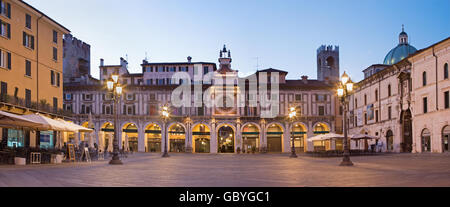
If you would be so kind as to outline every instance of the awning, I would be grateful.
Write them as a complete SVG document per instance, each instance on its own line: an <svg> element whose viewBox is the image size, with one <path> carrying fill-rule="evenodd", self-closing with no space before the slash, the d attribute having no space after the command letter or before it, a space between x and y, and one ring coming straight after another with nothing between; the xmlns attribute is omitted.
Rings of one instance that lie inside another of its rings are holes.
<svg viewBox="0 0 450 207"><path fill-rule="evenodd" d="M41 126L37 127L35 127L36 130L43 131L52 130L57 131L61 131L75 132L77 131L68 126L61 122L47 117L37 113L38 114L35 114L23 115L24 118L29 119L33 121L41 124Z"/></svg>
<svg viewBox="0 0 450 207"><path fill-rule="evenodd" d="M66 121L62 119L57 119L55 120L60 122L67 127L71 128L70 132L71 131L76 132L92 132L95 130L87 128L73 123L71 122Z"/></svg>
<svg viewBox="0 0 450 207"><path fill-rule="evenodd" d="M323 134L311 137L307 139L307 140L311 142L314 141L323 141L333 139L340 139L344 138L344 136L340 134L330 133L326 134Z"/></svg>
<svg viewBox="0 0 450 207"><path fill-rule="evenodd" d="M30 119L28 119L22 116L2 111L0 111L0 126L6 128L31 128L42 127L43 125L39 122L34 121Z"/></svg>

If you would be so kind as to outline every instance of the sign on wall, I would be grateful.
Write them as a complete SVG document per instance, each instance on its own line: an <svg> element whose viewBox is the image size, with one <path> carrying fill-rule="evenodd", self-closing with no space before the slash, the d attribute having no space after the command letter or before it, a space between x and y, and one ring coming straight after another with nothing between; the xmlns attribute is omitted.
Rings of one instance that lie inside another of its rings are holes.
<svg viewBox="0 0 450 207"><path fill-rule="evenodd" d="M356 112L357 120L357 124L358 126L362 126L363 124L363 111L362 109L358 109Z"/></svg>
<svg viewBox="0 0 450 207"><path fill-rule="evenodd" d="M373 120L374 118L374 105L372 104L370 105L368 105L367 108L367 112L368 120Z"/></svg>

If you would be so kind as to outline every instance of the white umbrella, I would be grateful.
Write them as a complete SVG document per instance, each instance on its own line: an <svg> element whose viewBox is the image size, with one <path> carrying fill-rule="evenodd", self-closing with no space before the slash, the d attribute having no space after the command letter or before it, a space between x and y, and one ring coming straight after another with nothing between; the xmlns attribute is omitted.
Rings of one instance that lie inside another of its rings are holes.
<svg viewBox="0 0 450 207"><path fill-rule="evenodd" d="M340 134L330 133L326 134L323 134L311 137L307 139L307 140L311 142L314 141L321 141L333 139L340 139L344 138L344 136Z"/></svg>
<svg viewBox="0 0 450 207"><path fill-rule="evenodd" d="M91 132L90 131L89 138L89 148L94 148L94 134ZM94 128L94 124L92 120L92 114L90 111L88 118L88 126L91 130L92 129Z"/></svg>
<svg viewBox="0 0 450 207"><path fill-rule="evenodd" d="M71 129L71 131L76 132L91 132L95 130L84 127L80 125L75 124L71 122L66 121L62 119L58 119L60 118L56 119L56 121L58 121L62 123L62 124Z"/></svg>
<svg viewBox="0 0 450 207"><path fill-rule="evenodd" d="M102 135L102 133L100 130L98 133L98 143L99 151L103 152L104 150L104 137L100 136Z"/></svg>
<svg viewBox="0 0 450 207"><path fill-rule="evenodd" d="M89 148L94 148L94 134L95 133L91 132L89 134Z"/></svg>
<svg viewBox="0 0 450 207"><path fill-rule="evenodd" d="M35 122L41 123L43 125L40 127L36 127L37 130L42 131L52 130L57 131L67 131L74 132L75 130L59 121L49 118L38 113L34 114L24 115L21 117L28 119L29 119Z"/></svg>
<svg viewBox="0 0 450 207"><path fill-rule="evenodd" d="M124 151L129 152L130 151L129 148L129 139L128 135L125 135L125 142L123 148L124 146Z"/></svg>
<svg viewBox="0 0 450 207"><path fill-rule="evenodd" d="M45 126L41 123L35 121L22 116L2 111L0 111L0 126L4 127L5 128L34 128L43 127Z"/></svg>
<svg viewBox="0 0 450 207"><path fill-rule="evenodd" d="M108 141L109 139L108 147L107 151L109 152L113 152L113 139L111 135L112 134L108 134L108 139L109 137Z"/></svg>

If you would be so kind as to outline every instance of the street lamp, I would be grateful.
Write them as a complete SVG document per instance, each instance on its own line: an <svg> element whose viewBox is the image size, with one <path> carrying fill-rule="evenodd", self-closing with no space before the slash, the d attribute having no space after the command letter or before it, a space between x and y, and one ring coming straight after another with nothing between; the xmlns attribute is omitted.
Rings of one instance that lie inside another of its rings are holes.
<svg viewBox="0 0 450 207"><path fill-rule="evenodd" d="M289 117L291 128L290 126L291 132L292 145L290 158L297 158L295 147L295 137L293 136L292 127L294 120L295 119L297 115L296 111L294 107L291 107L289 111L288 117Z"/></svg>
<svg viewBox="0 0 450 207"><path fill-rule="evenodd" d="M348 96L352 94L353 90L353 83L347 74L344 72L339 83L338 89L337 90L337 94L340 100L340 102L343 108L344 136L344 140L343 144L344 150L343 159L341 163L340 162L340 166L353 166L353 164L350 159L350 154L348 142L347 125L347 111L348 99L347 101Z"/></svg>
<svg viewBox="0 0 450 207"><path fill-rule="evenodd" d="M119 165L123 164L119 156L118 135L119 130L118 125L118 109L117 111L118 106L118 102L122 94L123 89L119 82L118 83L119 77L118 75L112 75L110 79L110 80L107 81L107 88L110 93L112 93L114 102L114 127L113 148L113 156L109 164L114 165Z"/></svg>
<svg viewBox="0 0 450 207"><path fill-rule="evenodd" d="M161 112L161 117L163 121L164 133L164 151L162 157L169 157L168 151L167 140L168 136L167 135L166 128L167 122L170 117L169 107L167 106L163 106Z"/></svg>

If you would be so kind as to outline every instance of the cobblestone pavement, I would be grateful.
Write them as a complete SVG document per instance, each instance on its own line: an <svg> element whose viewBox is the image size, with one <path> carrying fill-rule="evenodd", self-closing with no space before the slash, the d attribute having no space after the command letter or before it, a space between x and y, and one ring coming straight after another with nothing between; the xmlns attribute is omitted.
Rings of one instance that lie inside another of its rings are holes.
<svg viewBox="0 0 450 207"><path fill-rule="evenodd" d="M56 165L0 166L0 186L49 186L54 187L65 186L134 186L195 187L210 186L237 187L284 186L288 187L303 186L450 186L450 154L400 154L359 157L352 157L355 167L338 167L341 158L317 158L302 156L293 160L286 154L258 154L254 155L218 154L172 154L170 158L161 158L159 154L135 154L124 160L123 166L110 166L107 161L91 163L72 163Z"/></svg>

